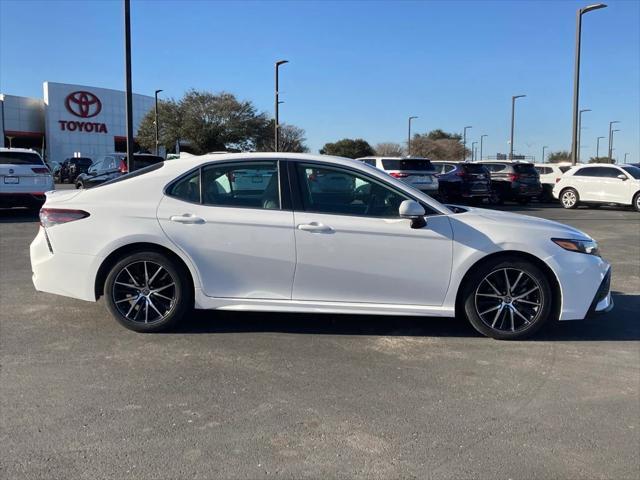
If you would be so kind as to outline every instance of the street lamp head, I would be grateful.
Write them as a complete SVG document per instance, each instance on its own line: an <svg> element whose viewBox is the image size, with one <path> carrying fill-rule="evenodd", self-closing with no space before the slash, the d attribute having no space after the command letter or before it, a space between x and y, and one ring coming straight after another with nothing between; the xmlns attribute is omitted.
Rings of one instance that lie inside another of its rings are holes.
<svg viewBox="0 0 640 480"><path fill-rule="evenodd" d="M420 118L417 116L411 116L410 115L409 120Z"/></svg>
<svg viewBox="0 0 640 480"><path fill-rule="evenodd" d="M579 111L581 113L586 112L590 112L593 110L589 109L583 109Z"/></svg>
<svg viewBox="0 0 640 480"><path fill-rule="evenodd" d="M483 139L481 138L488 137L488 134L482 134L480 138Z"/></svg>
<svg viewBox="0 0 640 480"><path fill-rule="evenodd" d="M602 3L597 3L599 4L595 4L584 7L580 9L580 13L581 15L589 12L595 10L607 7L607 5Z"/></svg>
<svg viewBox="0 0 640 480"><path fill-rule="evenodd" d="M613 128L612 133L622 131L619 129L614 129Z"/></svg>
<svg viewBox="0 0 640 480"><path fill-rule="evenodd" d="M610 126L617 123L622 123L619 121L613 121L609 122L610 124Z"/></svg>
<svg viewBox="0 0 640 480"><path fill-rule="evenodd" d="M512 99L514 99L526 97L526 95L522 94L520 95L518 95L512 96Z"/></svg>
<svg viewBox="0 0 640 480"><path fill-rule="evenodd" d="M164 90L161 89L157 89L159 90L155 90L155 93L156 95Z"/></svg>
<svg viewBox="0 0 640 480"><path fill-rule="evenodd" d="M288 63L290 62L287 60L278 60L280 61L276 61L275 65L278 66Z"/></svg>

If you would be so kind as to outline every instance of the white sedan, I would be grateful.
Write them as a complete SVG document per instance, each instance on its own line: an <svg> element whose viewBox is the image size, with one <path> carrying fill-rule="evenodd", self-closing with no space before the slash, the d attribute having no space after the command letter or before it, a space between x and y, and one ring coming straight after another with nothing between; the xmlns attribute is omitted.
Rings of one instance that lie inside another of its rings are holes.
<svg viewBox="0 0 640 480"><path fill-rule="evenodd" d="M173 326L193 308L229 310L466 317L481 334L501 339L516 339L532 334L551 319L572 320L612 308L609 264L599 256L596 242L585 233L565 225L536 218L475 208L447 207L414 188L362 162L327 156L273 153L207 155L153 165L91 189L50 192L40 215L42 225L30 248L35 289L93 302L104 296L110 313L126 328L150 333ZM338 188L326 179L333 174L345 179Z"/></svg>

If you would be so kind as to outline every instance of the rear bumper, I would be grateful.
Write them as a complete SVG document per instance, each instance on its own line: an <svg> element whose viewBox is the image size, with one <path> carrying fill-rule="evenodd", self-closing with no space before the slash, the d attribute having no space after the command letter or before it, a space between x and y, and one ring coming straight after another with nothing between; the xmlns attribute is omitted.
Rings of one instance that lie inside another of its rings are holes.
<svg viewBox="0 0 640 480"><path fill-rule="evenodd" d="M48 242L44 229L41 226L36 237L30 245L30 256L32 271L32 279L34 286L37 291L50 293L88 301L96 301L94 284L97 272L102 259L96 256L72 254L56 251L56 247Z"/></svg>

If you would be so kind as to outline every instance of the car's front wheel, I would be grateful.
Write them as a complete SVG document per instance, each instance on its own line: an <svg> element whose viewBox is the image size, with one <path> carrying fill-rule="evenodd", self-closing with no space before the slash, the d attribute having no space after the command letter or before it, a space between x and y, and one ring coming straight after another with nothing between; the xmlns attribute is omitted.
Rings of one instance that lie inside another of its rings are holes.
<svg viewBox="0 0 640 480"><path fill-rule="evenodd" d="M112 315L126 328L140 332L154 332L166 330L175 325L187 312L192 306L192 290L187 281L189 275L182 266L167 256L157 252L143 252L129 254L113 265L106 279L104 290L107 306Z"/></svg>
<svg viewBox="0 0 640 480"><path fill-rule="evenodd" d="M525 338L535 333L548 321L552 313L552 290L549 280L543 271L533 263L517 257L504 257L501 259L489 260L473 271L463 287L462 298L465 315L475 329L484 335L497 339L512 340Z"/></svg>
<svg viewBox="0 0 640 480"><path fill-rule="evenodd" d="M636 211L640 212L640 192L639 192L637 193L636 193L633 199L633 206Z"/></svg>
<svg viewBox="0 0 640 480"><path fill-rule="evenodd" d="M77 181L76 184L76 189L83 189L84 187L84 185L82 181Z"/></svg>
<svg viewBox="0 0 640 480"><path fill-rule="evenodd" d="M578 193L575 189L571 188L566 188L568 189L563 190L560 196L560 201L563 207L567 209L574 209L578 207L579 201L579 197Z"/></svg>

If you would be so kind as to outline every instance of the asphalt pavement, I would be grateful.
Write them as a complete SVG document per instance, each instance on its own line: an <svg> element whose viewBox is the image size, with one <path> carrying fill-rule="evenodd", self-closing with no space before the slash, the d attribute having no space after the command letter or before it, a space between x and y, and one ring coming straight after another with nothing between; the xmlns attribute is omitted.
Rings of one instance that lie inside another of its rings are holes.
<svg viewBox="0 0 640 480"><path fill-rule="evenodd" d="M10 479L365 478L640 479L640 214L623 209L574 210L536 204L529 207L509 206L505 209L560 221L584 230L600 242L602 254L613 263L614 311L592 320L557 323L529 342L501 342L481 337L463 321L446 319L331 315L196 312L177 332L145 335L125 330L109 316L102 301L96 304L35 292L31 283L28 247L37 230L37 219L23 211L0 211L0 477Z"/></svg>

